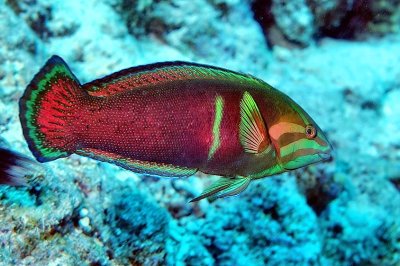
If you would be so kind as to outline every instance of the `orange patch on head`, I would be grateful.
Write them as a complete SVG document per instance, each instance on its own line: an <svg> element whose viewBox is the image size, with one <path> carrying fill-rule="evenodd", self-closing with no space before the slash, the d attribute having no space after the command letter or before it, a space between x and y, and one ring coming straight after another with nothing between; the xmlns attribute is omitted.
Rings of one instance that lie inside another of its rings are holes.
<svg viewBox="0 0 400 266"><path fill-rule="evenodd" d="M279 122L276 124L272 125L269 129L269 135L276 141L278 141L280 137L284 134L289 133L303 133L305 132L305 128L302 126L294 123L284 122Z"/></svg>

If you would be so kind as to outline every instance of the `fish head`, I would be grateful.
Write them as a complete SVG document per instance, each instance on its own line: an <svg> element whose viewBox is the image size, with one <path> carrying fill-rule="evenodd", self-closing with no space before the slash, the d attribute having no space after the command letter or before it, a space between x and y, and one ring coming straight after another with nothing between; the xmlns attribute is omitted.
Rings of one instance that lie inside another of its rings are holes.
<svg viewBox="0 0 400 266"><path fill-rule="evenodd" d="M289 108L285 108L284 112L281 111L278 119L268 126L269 135L276 152L277 160L283 169L288 170L292 170L318 162L330 160L332 157L332 148L325 135L318 125L314 121L304 110L291 99L286 99L289 103Z"/></svg>

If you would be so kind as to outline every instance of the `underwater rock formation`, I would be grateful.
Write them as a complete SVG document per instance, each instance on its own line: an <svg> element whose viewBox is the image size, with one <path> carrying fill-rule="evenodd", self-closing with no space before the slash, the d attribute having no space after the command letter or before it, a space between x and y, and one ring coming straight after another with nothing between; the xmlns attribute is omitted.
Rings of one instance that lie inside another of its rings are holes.
<svg viewBox="0 0 400 266"><path fill-rule="evenodd" d="M268 62L268 56L258 56L257 51L266 49L264 38L256 22L252 19L252 15L249 5L242 1L206 1L202 0L184 1L177 0L156 2L150 1L137 1L124 0L120 1L112 1L112 5L118 12L125 22L130 33L139 39L145 35L150 35L158 41L174 47L190 58L189 50L198 58L211 61L219 65L230 66L232 60L237 61L247 61L266 66ZM251 69L250 64L242 68L247 71Z"/></svg>
<svg viewBox="0 0 400 266"><path fill-rule="evenodd" d="M367 24L378 14L374 14L371 6L374 1L356 0L343 0L329 1L313 0L309 2L314 14L318 32L320 36L328 36L336 38L353 39L368 31Z"/></svg>
<svg viewBox="0 0 400 266"><path fill-rule="evenodd" d="M0 187L0 265L326 265L399 265L400 213L400 140L399 129L400 69L399 0L370 1L344 0L273 1L253 0L138 1L118 0L86 1L8 0L0 4L0 145L30 155L20 128L17 102L28 83L51 54L58 54L64 57L81 81L87 81L129 66L167 60L188 60L218 65L257 76L285 92L304 107L328 135L336 152L334 161L253 182L242 195L212 202L202 201L189 205L188 200L200 193L215 178L202 174L182 180L161 179L129 172L107 164L76 156L44 164L48 171L28 187ZM280 45L269 49L264 39L263 32L269 43ZM330 39L326 36L344 39Z"/></svg>
<svg viewBox="0 0 400 266"><path fill-rule="evenodd" d="M400 12L399 8L400 2L399 0L378 0L376 1L371 1L371 10L373 15L372 19L368 24L368 30L372 32L377 34L382 35L389 33L393 33L400 32Z"/></svg>
<svg viewBox="0 0 400 266"><path fill-rule="evenodd" d="M267 38L272 45L289 46L298 45L303 46L308 45L321 38L326 37L330 37L342 39L359 39L369 35L381 35L398 32L400 31L400 21L399 0L385 0L379 1L357 0L310 0L306 1L300 0L293 1L271 0L253 0L253 10L255 17L263 28Z"/></svg>
<svg viewBox="0 0 400 266"><path fill-rule="evenodd" d="M93 229L99 233L100 238L109 248L108 253L110 257L115 258L115 261L119 261L123 264L148 265L158 265L165 264L166 248L166 240L168 236L169 223L170 217L166 210L159 206L145 195L140 193L132 186L126 186L126 183L119 183L117 187L106 186L104 190L94 201L101 199L99 205L95 204L91 206L100 206L95 209L89 209L95 217L93 225ZM100 214L104 214L103 218Z"/></svg>
<svg viewBox="0 0 400 266"><path fill-rule="evenodd" d="M295 178L284 175L282 177L253 183L249 190L239 197L230 198L225 202L220 201L215 204L213 211L207 210L204 220L192 220L197 226L192 226L186 221L188 228L200 228L200 235L216 261L216 265L287 265L310 264L316 263L320 255L321 245L318 235L317 217L307 205L304 198L297 192ZM221 211L227 215L220 216Z"/></svg>
<svg viewBox="0 0 400 266"><path fill-rule="evenodd" d="M254 12L256 16L262 16L260 22L265 28L265 34L272 45L277 44L286 46L290 45L285 42L292 42L302 46L306 46L312 42L315 30L314 21L314 17L305 0L301 0L297 1L272 1L262 8L263 1L255 1L253 9L258 9ZM272 17L268 19L269 15ZM270 23L266 22L270 20Z"/></svg>

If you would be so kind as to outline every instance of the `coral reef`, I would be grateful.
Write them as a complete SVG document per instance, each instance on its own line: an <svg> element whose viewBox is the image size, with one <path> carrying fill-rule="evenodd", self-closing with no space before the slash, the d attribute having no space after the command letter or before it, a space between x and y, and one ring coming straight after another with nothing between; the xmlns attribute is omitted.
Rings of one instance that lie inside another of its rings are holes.
<svg viewBox="0 0 400 266"><path fill-rule="evenodd" d="M342 194L321 217L321 226L323 238L325 239L323 247L325 263L342 262L354 265L398 265L400 258L400 248L398 244L398 240L400 236L400 224L397 218L399 214L399 209L397 205L397 195L395 203L391 197L396 194L394 187L386 182L381 182L385 179L378 178L374 180L367 179L362 181L363 183L354 187L354 191L350 194ZM393 211L388 215L387 210L383 209L382 206ZM385 191L384 195L381 193L377 194L380 191ZM376 236L371 239L371 235Z"/></svg>
<svg viewBox="0 0 400 266"><path fill-rule="evenodd" d="M188 219L183 220L184 226L195 229L202 236L202 240L211 252L216 260L216 265L244 265L248 264L255 265L295 265L316 263L320 255L321 245L318 234L317 217L307 205L304 198L297 192L295 178L285 175L278 178L271 179L264 182L254 182L251 188L240 197L233 198L217 202L211 212L207 209L204 220L200 219L192 220L197 226L190 225ZM222 211L226 215L219 215Z"/></svg>
<svg viewBox="0 0 400 266"><path fill-rule="evenodd" d="M166 210L159 206L145 195L138 192L133 185L128 185L126 183L118 183L118 187L110 184L104 184L104 190L94 197L87 209L90 214L94 216L91 223L91 230L98 232L100 238L109 248L109 256L114 258L123 264L152 265L156 265L165 264L166 248L166 240L168 236L169 223L170 217ZM107 183L114 182L110 179Z"/></svg>
<svg viewBox="0 0 400 266"><path fill-rule="evenodd" d="M187 203L213 181L214 177L202 174L182 180L171 180L136 174L105 163L100 163L77 155L44 164L48 171L28 187L0 187L0 265L400 265L400 223L400 134L399 108L400 90L400 70L399 1L323 0L275 1L259 0L201 0L187 1L115 0L89 1L8 0L0 4L0 146L29 154L19 123L17 102L29 81L51 54L58 54L64 57L78 77L84 82L133 65L169 60L188 60L217 65L252 74L265 80L289 95L314 117L327 134L335 149L335 159L331 162L252 182L247 190L239 196L211 202ZM263 33L271 46L266 45Z"/></svg>

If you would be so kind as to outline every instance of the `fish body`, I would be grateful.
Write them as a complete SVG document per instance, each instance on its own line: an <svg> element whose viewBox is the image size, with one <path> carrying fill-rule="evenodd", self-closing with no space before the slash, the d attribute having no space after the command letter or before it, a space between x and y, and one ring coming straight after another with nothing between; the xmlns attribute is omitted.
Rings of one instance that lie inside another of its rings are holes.
<svg viewBox="0 0 400 266"><path fill-rule="evenodd" d="M191 175L198 171L228 177L216 182L195 200L207 197L222 197L236 194L245 189L251 180L294 169L326 159L330 156L330 145L321 130L302 108L287 96L261 80L251 76L211 66L182 62L161 63L131 68L82 85L60 57L53 56L32 80L20 101L20 117L25 137L32 152L40 163L68 156L73 153L116 164L130 170L154 175L183 177Z"/></svg>

